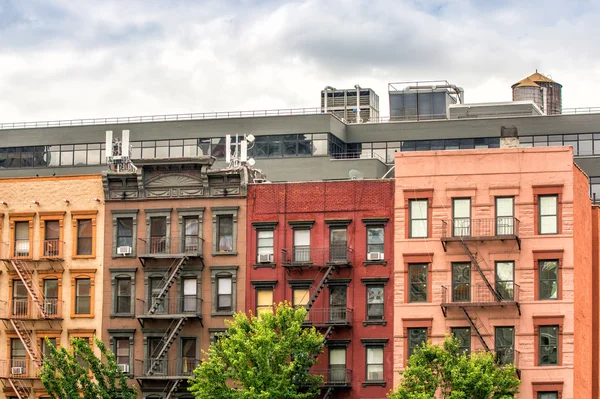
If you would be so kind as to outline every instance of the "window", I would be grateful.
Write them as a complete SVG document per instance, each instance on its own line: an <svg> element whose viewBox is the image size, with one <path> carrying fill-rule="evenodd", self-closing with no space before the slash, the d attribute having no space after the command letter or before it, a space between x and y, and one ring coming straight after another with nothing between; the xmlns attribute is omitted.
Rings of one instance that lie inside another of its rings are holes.
<svg viewBox="0 0 600 399"><path fill-rule="evenodd" d="M511 235L515 234L514 227L514 197L496 197L496 235Z"/></svg>
<svg viewBox="0 0 600 399"><path fill-rule="evenodd" d="M192 375L195 369L199 362L197 359L197 338L181 338L182 364L182 369L183 375L187 376Z"/></svg>
<svg viewBox="0 0 600 399"><path fill-rule="evenodd" d="M232 284L232 279L230 275L225 277L218 277L217 280L218 293L217 296L217 312L231 312L233 304L232 301L233 297Z"/></svg>
<svg viewBox="0 0 600 399"><path fill-rule="evenodd" d="M132 303L131 299L132 289L132 280L128 277L123 278L118 278L116 281L117 288L116 305L115 313L123 313L127 314L131 313L131 307Z"/></svg>
<svg viewBox="0 0 600 399"><path fill-rule="evenodd" d="M384 251L384 227L367 227L367 253L379 253L383 255Z"/></svg>
<svg viewBox="0 0 600 399"><path fill-rule="evenodd" d="M144 367L144 374L149 372L153 363L154 365L154 374L163 376L168 375L168 354L161 359L156 358L164 345L163 339L160 337L147 337L147 347L148 352L145 358Z"/></svg>
<svg viewBox="0 0 600 399"><path fill-rule="evenodd" d="M466 354L470 354L471 348L471 329L468 327L462 327L458 328L452 328L451 331L453 336L458 340L459 344L459 350Z"/></svg>
<svg viewBox="0 0 600 399"><path fill-rule="evenodd" d="M428 237L428 199L413 199L409 201L410 213L409 238L424 238Z"/></svg>
<svg viewBox="0 0 600 399"><path fill-rule="evenodd" d="M200 232L200 222L198 217L185 217L183 220L184 236L183 241L184 249L184 253L192 253L199 252L200 246L199 234Z"/></svg>
<svg viewBox="0 0 600 399"><path fill-rule="evenodd" d="M92 219L77 219L77 255L92 255L92 246L93 236Z"/></svg>
<svg viewBox="0 0 600 399"><path fill-rule="evenodd" d="M408 336L408 352L409 358L413 354L416 349L420 347L423 343L427 341L427 328L407 328Z"/></svg>
<svg viewBox="0 0 600 399"><path fill-rule="evenodd" d="M200 305L198 300L197 293L198 282L196 277L191 278L185 278L182 280L183 290L182 307L184 313L199 313L200 309Z"/></svg>
<svg viewBox="0 0 600 399"><path fill-rule="evenodd" d="M366 348L366 361L367 381L383 381L384 379L383 368L384 348L372 346Z"/></svg>
<svg viewBox="0 0 600 399"><path fill-rule="evenodd" d="M167 217L162 216L158 217L150 217L150 253L168 253L167 249L170 251L167 241Z"/></svg>
<svg viewBox="0 0 600 399"><path fill-rule="evenodd" d="M366 287L367 291L367 320L383 320L384 316L384 285L383 284L379 285L370 285Z"/></svg>
<svg viewBox="0 0 600 399"><path fill-rule="evenodd" d="M213 344L217 342L220 338L226 334L227 330L228 329L213 328L209 328L209 339L211 344Z"/></svg>
<svg viewBox="0 0 600 399"><path fill-rule="evenodd" d="M294 244L293 253L294 251L293 260L295 262L310 262L311 258L310 253L310 230L306 229L294 229Z"/></svg>
<svg viewBox="0 0 600 399"><path fill-rule="evenodd" d="M76 294L75 310L75 314L80 315L87 315L91 314L91 279L87 278L76 278L75 281Z"/></svg>
<svg viewBox="0 0 600 399"><path fill-rule="evenodd" d="M539 300L551 300L558 299L558 260L539 260Z"/></svg>
<svg viewBox="0 0 600 399"><path fill-rule="evenodd" d="M40 346L42 357L45 358L50 357L51 353L51 346L47 344L46 339L50 341L50 344L56 348L57 346L57 338L53 337L44 338L46 337L40 339Z"/></svg>
<svg viewBox="0 0 600 399"><path fill-rule="evenodd" d="M344 262L348 260L347 228L330 228L330 262Z"/></svg>
<svg viewBox="0 0 600 399"><path fill-rule="evenodd" d="M25 221L20 222L15 222L14 249L15 253L14 254L15 257L27 257L31 256L29 222Z"/></svg>
<svg viewBox="0 0 600 399"><path fill-rule="evenodd" d="M538 392L538 394L537 399L558 399L558 392L556 391L552 391L550 392Z"/></svg>
<svg viewBox="0 0 600 399"><path fill-rule="evenodd" d="M558 234L558 195L539 195L539 234Z"/></svg>
<svg viewBox="0 0 600 399"><path fill-rule="evenodd" d="M59 315L61 308L59 301L59 283L58 279L44 279L43 282L44 308L47 316L55 316Z"/></svg>
<svg viewBox="0 0 600 399"><path fill-rule="evenodd" d="M160 299L158 298L162 290L163 284L163 277L150 277L149 280L148 304L144 310L144 313L146 313L156 305L155 312L159 314L163 314L167 311L168 305L168 296Z"/></svg>
<svg viewBox="0 0 600 399"><path fill-rule="evenodd" d="M329 298L330 316L329 320L333 322L345 322L347 317L347 287L339 285L329 286Z"/></svg>
<svg viewBox="0 0 600 399"><path fill-rule="evenodd" d="M558 334L559 328L556 324L551 326L539 326L539 334L538 338L539 344L539 366L552 365L558 365L558 342L559 336Z"/></svg>
<svg viewBox="0 0 600 399"><path fill-rule="evenodd" d="M119 366L126 374L130 373L130 366L131 362L130 357L130 338L117 338L114 340L115 344L115 354L117 363Z"/></svg>
<svg viewBox="0 0 600 399"><path fill-rule="evenodd" d="M292 291L292 302L293 307L297 309L297 308L304 307L308 304L310 297L310 293L309 288L302 287L304 288L293 288Z"/></svg>
<svg viewBox="0 0 600 399"><path fill-rule="evenodd" d="M514 327L511 326L507 327L495 327L495 344L496 358L497 362L501 365L512 364L514 363Z"/></svg>
<svg viewBox="0 0 600 399"><path fill-rule="evenodd" d="M341 383L346 382L346 348L329 348L329 362L330 374L328 382L333 383Z"/></svg>
<svg viewBox="0 0 600 399"><path fill-rule="evenodd" d="M233 215L219 215L217 219L218 252L229 252L233 251Z"/></svg>
<svg viewBox="0 0 600 399"><path fill-rule="evenodd" d="M117 247L133 247L133 228L134 224L133 222L133 218L128 217L126 218L117 218Z"/></svg>
<svg viewBox="0 0 600 399"><path fill-rule="evenodd" d="M22 342L19 338L10 338L10 346L10 371L12 375L26 374L27 364L27 355L25 347Z"/></svg>
<svg viewBox="0 0 600 399"><path fill-rule="evenodd" d="M471 298L470 284L471 282L471 263L452 263L452 298L453 302L470 302Z"/></svg>
<svg viewBox="0 0 600 399"><path fill-rule="evenodd" d="M260 263L265 261L261 257L261 255L265 255L268 260L269 256L272 262L274 251L274 230L257 230L257 251L258 257L257 262Z"/></svg>
<svg viewBox="0 0 600 399"><path fill-rule="evenodd" d="M428 264L409 264L409 293L408 291L409 298L409 302L427 302L428 298Z"/></svg>
<svg viewBox="0 0 600 399"><path fill-rule="evenodd" d="M471 198L453 198L453 236L471 236Z"/></svg>
<svg viewBox="0 0 600 399"><path fill-rule="evenodd" d="M46 220L44 223L44 237L43 252L43 256L48 257L57 257L61 255L60 228L60 220Z"/></svg>
<svg viewBox="0 0 600 399"><path fill-rule="evenodd" d="M257 301L256 310L256 315L260 317L263 313L268 312L273 312L273 289L257 289L256 292Z"/></svg>
<svg viewBox="0 0 600 399"><path fill-rule="evenodd" d="M496 263L496 273L495 286L496 292L500 295L503 300L509 300L509 301L514 299L514 291L515 287L514 280L514 262L510 261L500 261Z"/></svg>
<svg viewBox="0 0 600 399"><path fill-rule="evenodd" d="M22 280L13 280L13 286L12 309L13 307L12 313L14 316L18 316L23 317L28 316L29 303L28 302L28 292L26 287Z"/></svg>

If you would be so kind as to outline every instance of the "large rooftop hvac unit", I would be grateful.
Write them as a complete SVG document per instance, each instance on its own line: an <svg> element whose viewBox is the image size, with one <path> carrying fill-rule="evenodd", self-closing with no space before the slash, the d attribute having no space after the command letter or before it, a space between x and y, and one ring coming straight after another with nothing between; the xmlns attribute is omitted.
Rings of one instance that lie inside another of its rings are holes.
<svg viewBox="0 0 600 399"><path fill-rule="evenodd" d="M464 103L464 90L446 81L425 81L421 82L408 82L392 83L388 84L388 88L390 107L390 121L417 120L446 119L448 116L448 109L451 104Z"/></svg>
<svg viewBox="0 0 600 399"><path fill-rule="evenodd" d="M379 97L371 88L363 88L357 85L352 89L345 89L339 90L329 86L321 91L321 111L331 113L348 123L356 123L377 122L379 118ZM357 108L360 108L359 116L357 119ZM357 94L359 97L357 103ZM327 97L327 102L324 101Z"/></svg>
<svg viewBox="0 0 600 399"><path fill-rule="evenodd" d="M513 101L532 101L547 115L554 115L562 113L562 85L539 73L538 74L537 69L535 73L512 85Z"/></svg>

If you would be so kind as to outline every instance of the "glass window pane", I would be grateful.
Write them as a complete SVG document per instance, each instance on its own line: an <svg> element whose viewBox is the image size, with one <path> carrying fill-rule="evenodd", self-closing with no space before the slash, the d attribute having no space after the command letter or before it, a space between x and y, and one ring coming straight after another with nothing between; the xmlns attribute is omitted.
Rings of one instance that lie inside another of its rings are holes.
<svg viewBox="0 0 600 399"><path fill-rule="evenodd" d="M330 365L345 365L346 363L346 349L340 348L336 348L334 349L330 349L329 352L329 361Z"/></svg>
<svg viewBox="0 0 600 399"><path fill-rule="evenodd" d="M539 200L540 206L540 215L544 216L545 215L556 215L557 213L557 197L555 196L540 196Z"/></svg>
<svg viewBox="0 0 600 399"><path fill-rule="evenodd" d="M230 278L219 278L218 281L218 293L220 294L224 294L229 295L227 294L232 294L232 279Z"/></svg>
<svg viewBox="0 0 600 399"><path fill-rule="evenodd" d="M310 230L294 230L294 246L310 245Z"/></svg>
<svg viewBox="0 0 600 399"><path fill-rule="evenodd" d="M454 217L457 218L469 218L470 216L471 207L471 203L470 199L454 199L453 202L453 209Z"/></svg>
<svg viewBox="0 0 600 399"><path fill-rule="evenodd" d="M310 298L310 293L309 289L305 288L295 288L293 291L293 305L296 306L303 306L307 305Z"/></svg>
<svg viewBox="0 0 600 399"><path fill-rule="evenodd" d="M556 365L558 362L558 326L540 326L538 339L539 341L539 365Z"/></svg>
<svg viewBox="0 0 600 399"><path fill-rule="evenodd" d="M374 347L376 348L367 348L367 364L383 364L383 348L378 348Z"/></svg>
<svg viewBox="0 0 600 399"><path fill-rule="evenodd" d="M508 216L512 217L514 210L514 197L497 197L496 200L496 216Z"/></svg>

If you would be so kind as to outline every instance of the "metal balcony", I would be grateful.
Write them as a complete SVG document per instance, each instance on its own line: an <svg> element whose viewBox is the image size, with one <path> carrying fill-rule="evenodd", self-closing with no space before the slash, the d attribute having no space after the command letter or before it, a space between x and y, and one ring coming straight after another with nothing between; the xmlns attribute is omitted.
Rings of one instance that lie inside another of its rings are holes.
<svg viewBox="0 0 600 399"><path fill-rule="evenodd" d="M57 239L34 240L24 239L16 239L13 241L3 242L0 251L0 258L4 260L16 259L25 260L64 260L64 242Z"/></svg>
<svg viewBox="0 0 600 399"><path fill-rule="evenodd" d="M344 368L330 368L326 369L311 369L310 374L323 376L323 386L328 387L350 387L352 379L352 370Z"/></svg>
<svg viewBox="0 0 600 399"><path fill-rule="evenodd" d="M520 286L512 282L496 282L495 287L498 297L484 284L472 284L466 283L456 284L454 287L450 286L441 286L442 300L441 305L445 315L447 307L477 307L516 306L520 313L519 297L520 295Z"/></svg>
<svg viewBox="0 0 600 399"><path fill-rule="evenodd" d="M340 326L352 326L353 309L343 307L337 308L333 308L311 308L307 315L304 323L317 327Z"/></svg>
<svg viewBox="0 0 600 399"><path fill-rule="evenodd" d="M141 360L136 360L134 367L134 375L137 380L160 380L183 379L188 379L193 377L195 368L202 363L200 359L183 357L185 358L169 360L148 358Z"/></svg>
<svg viewBox="0 0 600 399"><path fill-rule="evenodd" d="M44 311L43 313L30 297L26 299L14 299L10 301L10 304L5 302L2 305L0 312L0 318L7 319L11 318L16 319L41 320L61 320L63 317L62 310L63 306L63 302L55 299L45 299L41 300L41 306Z"/></svg>
<svg viewBox="0 0 600 399"><path fill-rule="evenodd" d="M301 267L324 266L336 265L343 266L349 266L353 263L354 253L353 249L347 246L333 246L326 248L313 248L309 246L297 246L295 247L282 249L281 264L285 267Z"/></svg>
<svg viewBox="0 0 600 399"><path fill-rule="evenodd" d="M177 237L171 237L161 236L159 237L139 238L140 242L138 246L138 258L143 259L153 258L156 259L170 259L184 257L203 257L203 245L204 241L202 238L193 236Z"/></svg>
<svg viewBox="0 0 600 399"><path fill-rule="evenodd" d="M497 218L477 219L464 219L442 220L442 244L445 250L448 242L459 241L491 241L495 240L499 241L512 240L516 240L520 250L521 244L519 236L519 220L514 217L495 217Z"/></svg>
<svg viewBox="0 0 600 399"><path fill-rule="evenodd" d="M24 358L20 358L18 359L0 360L0 378L21 379L35 379L40 378L38 372L33 365L28 359Z"/></svg>
<svg viewBox="0 0 600 399"><path fill-rule="evenodd" d="M166 319L189 318L202 318L202 299L195 296L185 296L173 298L169 297L162 299L149 301L142 299L136 299L136 317L139 319Z"/></svg>

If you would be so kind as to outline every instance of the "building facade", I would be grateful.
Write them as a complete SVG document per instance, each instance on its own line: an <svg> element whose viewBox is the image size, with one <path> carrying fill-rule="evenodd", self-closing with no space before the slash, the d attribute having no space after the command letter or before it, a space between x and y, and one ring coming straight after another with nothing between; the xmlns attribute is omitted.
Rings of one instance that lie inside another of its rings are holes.
<svg viewBox="0 0 600 399"><path fill-rule="evenodd" d="M45 337L56 345L69 345L70 339L78 337L90 340L102 330L103 235L104 221L102 181L99 175L78 176L18 178L0 180L0 256L4 271L0 276L0 318L0 376L3 386L0 398L44 398L44 390L38 375L42 360L49 352Z"/></svg>
<svg viewBox="0 0 600 399"><path fill-rule="evenodd" d="M384 398L392 387L393 355L392 335L393 327L393 182L389 180L356 180L344 182L323 182L249 185L248 197L246 310L255 314L271 310L274 303L288 301L294 306L305 306L308 310L307 325L315 326L326 336L325 350L312 371L323 375L325 380L321 398Z"/></svg>
<svg viewBox="0 0 600 399"><path fill-rule="evenodd" d="M247 180L254 177L254 171L244 168L209 170L214 160L208 156L175 160L157 160L137 163L137 170L103 172L106 207L104 243L105 247L105 270L103 298L103 340L116 353L118 365L138 384L141 398L191 398L186 384L202 357L201 350L207 350L215 335L225 330L224 320L245 309L246 209Z"/></svg>
<svg viewBox="0 0 600 399"><path fill-rule="evenodd" d="M397 153L396 158L394 345L394 371L402 370L410 353L424 340L443 341L445 334L455 334L466 352L485 350L494 353L500 363L514 363L522 380L519 399L557 398L568 399L598 397L597 386L593 387L593 375L597 375L597 333L592 332L593 323L597 323L598 307L592 300L597 293L597 265L592 261L592 225L588 178L573 161L570 147L528 149L518 148L479 151Z"/></svg>

